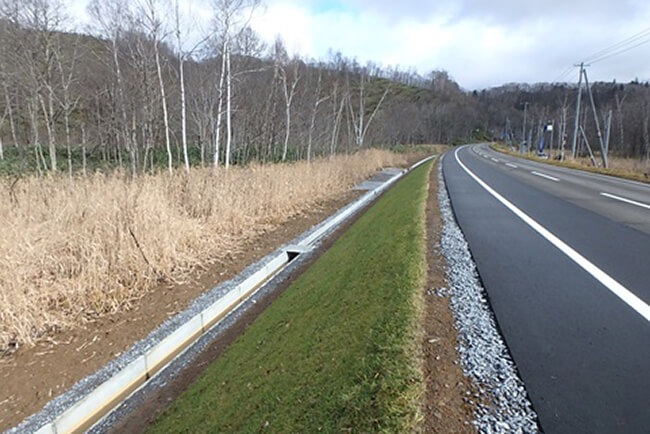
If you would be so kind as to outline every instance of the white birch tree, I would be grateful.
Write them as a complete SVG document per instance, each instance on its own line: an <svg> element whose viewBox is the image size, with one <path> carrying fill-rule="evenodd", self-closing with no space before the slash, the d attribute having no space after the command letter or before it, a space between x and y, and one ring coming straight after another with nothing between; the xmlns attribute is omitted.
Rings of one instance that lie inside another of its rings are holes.
<svg viewBox="0 0 650 434"><path fill-rule="evenodd" d="M173 172L173 157L171 148L171 144L169 118L165 84L163 79L162 62L160 54L160 45L164 40L166 36L164 32L163 23L158 13L158 4L157 0L145 0L142 9L144 17L144 24L148 31L153 44L156 69L159 85L163 115L165 142L168 160L168 170L171 175Z"/></svg>
<svg viewBox="0 0 650 434"><path fill-rule="evenodd" d="M227 169L231 164L232 142L233 137L232 124L232 102L233 94L232 90L233 74L231 65L231 54L233 41L238 33L247 28L247 24L255 8L260 4L260 0L213 0L212 7L214 15L214 19L221 51L221 69L218 84L218 100L215 142L214 166L218 166L221 133L222 115L222 109L225 101L226 131L226 144L224 164Z"/></svg>

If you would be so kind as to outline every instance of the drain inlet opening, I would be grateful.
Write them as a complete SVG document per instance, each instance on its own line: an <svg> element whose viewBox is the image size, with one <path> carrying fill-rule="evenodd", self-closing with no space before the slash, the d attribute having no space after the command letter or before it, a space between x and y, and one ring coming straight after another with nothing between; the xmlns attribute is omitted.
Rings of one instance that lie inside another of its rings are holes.
<svg viewBox="0 0 650 434"><path fill-rule="evenodd" d="M288 257L288 261L286 262L290 263L303 252L292 250L287 250L286 252Z"/></svg>

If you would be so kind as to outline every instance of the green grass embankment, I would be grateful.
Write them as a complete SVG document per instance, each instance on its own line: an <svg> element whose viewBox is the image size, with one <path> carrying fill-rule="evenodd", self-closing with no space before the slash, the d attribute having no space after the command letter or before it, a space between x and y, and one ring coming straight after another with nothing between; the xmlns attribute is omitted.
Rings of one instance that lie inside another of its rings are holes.
<svg viewBox="0 0 650 434"><path fill-rule="evenodd" d="M329 250L288 288L206 371L151 427L150 432L257 432L267 430L274 432L338 432L350 430L357 432L400 432L412 430L419 423L420 403L423 388L418 339L421 305L420 295L426 274L424 213L431 162L420 167L403 179L362 216Z"/></svg>

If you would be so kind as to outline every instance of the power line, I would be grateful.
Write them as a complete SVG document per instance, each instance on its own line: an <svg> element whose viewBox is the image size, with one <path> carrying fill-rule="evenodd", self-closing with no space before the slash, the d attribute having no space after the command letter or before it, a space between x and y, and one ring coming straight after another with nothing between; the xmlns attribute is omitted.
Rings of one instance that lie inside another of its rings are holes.
<svg viewBox="0 0 650 434"><path fill-rule="evenodd" d="M584 59L583 62L597 63L626 52L650 42L650 26L633 35L616 43L606 47L592 54ZM552 82L558 82L566 78L577 64L572 66L570 66L556 77Z"/></svg>
<svg viewBox="0 0 650 434"><path fill-rule="evenodd" d="M623 50L627 51L628 48L633 48L644 43L648 42L649 39L638 43L638 41L650 36L650 27L645 29L623 40L609 46L592 54L584 59L585 62L593 62L601 58L609 57L619 50ZM636 42L637 44L632 47L628 47Z"/></svg>
<svg viewBox="0 0 650 434"><path fill-rule="evenodd" d="M649 38L629 47L622 49L596 59L592 60L591 61L592 64L612 57L623 53L631 50L647 43L650 42L650 36Z"/></svg>
<svg viewBox="0 0 650 434"><path fill-rule="evenodd" d="M570 66L566 69L555 78L552 82L553 83L557 83L564 79L565 78L572 72L574 68L573 66Z"/></svg>

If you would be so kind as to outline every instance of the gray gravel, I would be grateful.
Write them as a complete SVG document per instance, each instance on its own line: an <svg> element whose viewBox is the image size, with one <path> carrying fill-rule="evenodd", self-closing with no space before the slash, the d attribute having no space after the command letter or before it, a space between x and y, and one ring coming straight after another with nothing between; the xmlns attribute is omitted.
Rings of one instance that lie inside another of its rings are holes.
<svg viewBox="0 0 650 434"><path fill-rule="evenodd" d="M499 332L467 243L455 219L440 165L439 174L439 202L443 225L441 247L448 263L447 278L450 287L435 291L437 295L449 297L451 308L454 314L459 343L458 349L464 373L475 383L478 394L466 398L475 408L475 425L480 432L489 433L534 433L539 432L537 417L528 398L524 385L517 373L516 368L502 337Z"/></svg>

